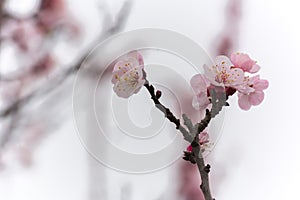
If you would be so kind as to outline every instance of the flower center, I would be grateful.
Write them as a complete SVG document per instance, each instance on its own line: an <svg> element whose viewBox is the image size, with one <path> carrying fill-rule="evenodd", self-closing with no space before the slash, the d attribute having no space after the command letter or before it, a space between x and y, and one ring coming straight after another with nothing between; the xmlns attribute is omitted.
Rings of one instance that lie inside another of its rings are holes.
<svg viewBox="0 0 300 200"><path fill-rule="evenodd" d="M131 71L124 79L126 83L132 87L135 87L138 82L139 76L138 77L138 72L136 71Z"/></svg>

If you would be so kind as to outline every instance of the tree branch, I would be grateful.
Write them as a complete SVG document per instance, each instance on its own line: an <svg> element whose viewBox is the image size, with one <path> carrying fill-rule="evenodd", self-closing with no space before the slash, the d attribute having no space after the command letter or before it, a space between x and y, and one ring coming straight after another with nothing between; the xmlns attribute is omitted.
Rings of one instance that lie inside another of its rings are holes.
<svg viewBox="0 0 300 200"><path fill-rule="evenodd" d="M214 198L212 198L211 191L210 192L209 178L210 166L209 164L205 165L204 159L201 152L201 147L198 140L195 140L194 140L192 144L194 156L196 154L195 159L201 178L201 183L200 188L202 191L205 198L205 200L214 200ZM196 137L194 138L196 139Z"/></svg>
<svg viewBox="0 0 300 200"><path fill-rule="evenodd" d="M144 85L147 89L151 96L151 98L153 101L156 107L165 114L165 117L171 122L175 124L177 129L183 134L185 140L186 140L191 143L193 140L193 138L185 128L181 125L180 120L181 119L177 119L174 115L170 110L170 109L166 107L159 101L160 95L156 95L160 93L160 91L155 91L155 87L154 89L153 85L149 85L149 83L146 79L146 83Z"/></svg>
<svg viewBox="0 0 300 200"><path fill-rule="evenodd" d="M209 178L210 166L209 164L205 165L204 159L202 155L201 146L199 142L199 138L198 136L208 125L212 118L219 114L223 107L227 105L226 101L227 99L225 91L219 90L222 92L216 92L217 89L210 89L212 108L210 112L207 108L205 117L200 122L193 126L191 120L183 113L184 124L188 127L189 132L181 125L180 120L176 118L169 108L165 107L159 100L161 93L160 91L155 91L155 89L146 79L146 83L144 85L147 89L151 96L151 98L157 108L162 111L167 119L176 125L176 129L179 129L183 135L185 140L191 143L193 149L191 153L187 152L184 152L186 157L183 159L191 161L194 165L196 162L201 178L201 183L200 187L206 200L215 200L212 197L209 184ZM146 73L144 71L144 77L146 77ZM194 133L196 129L198 132Z"/></svg>

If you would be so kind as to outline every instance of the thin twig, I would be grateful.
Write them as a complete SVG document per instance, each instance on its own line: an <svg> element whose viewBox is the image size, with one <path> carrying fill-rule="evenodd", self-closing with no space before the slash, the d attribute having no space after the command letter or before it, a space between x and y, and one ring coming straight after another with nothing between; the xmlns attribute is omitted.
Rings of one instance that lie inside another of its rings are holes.
<svg viewBox="0 0 300 200"><path fill-rule="evenodd" d="M185 128L181 125L180 120L181 119L177 119L174 115L170 110L170 109L166 107L159 101L159 97L156 96L156 92L154 87L152 86L154 85L149 85L149 83L147 80L146 83L144 85L147 89L151 96L151 98L153 101L156 107L165 114L165 117L171 122L175 124L177 129L183 134L185 140L191 143L193 140L193 138Z"/></svg>
<svg viewBox="0 0 300 200"><path fill-rule="evenodd" d="M194 133L195 132L194 129L194 125L192 123L191 119L188 118L186 114L183 114L182 117L184 121L184 126L185 124L188 129L190 133Z"/></svg>

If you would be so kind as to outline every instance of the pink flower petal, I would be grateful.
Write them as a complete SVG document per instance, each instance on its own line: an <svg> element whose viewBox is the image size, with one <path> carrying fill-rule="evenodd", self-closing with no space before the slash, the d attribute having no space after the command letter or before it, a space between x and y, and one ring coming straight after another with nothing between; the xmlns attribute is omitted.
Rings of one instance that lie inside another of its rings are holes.
<svg viewBox="0 0 300 200"><path fill-rule="evenodd" d="M207 132L201 132L199 135L199 139L200 145L204 144L209 142L209 136Z"/></svg>
<svg viewBox="0 0 300 200"><path fill-rule="evenodd" d="M217 70L213 69L214 68L207 66L209 65L204 64L203 67L205 75L210 82L214 85L219 85L221 84L217 82L215 76L216 78L216 74L219 72Z"/></svg>
<svg viewBox="0 0 300 200"><path fill-rule="evenodd" d="M206 92L207 88L208 86L209 88L210 83L208 79L203 75L202 74L198 74L196 75L195 75L191 78L190 83L195 93Z"/></svg>
<svg viewBox="0 0 300 200"><path fill-rule="evenodd" d="M129 53L125 56L135 58L138 62L139 66L144 66L144 63L142 55L137 51L133 51Z"/></svg>
<svg viewBox="0 0 300 200"><path fill-rule="evenodd" d="M200 110L205 110L210 103L210 102L208 98L206 93L202 92L193 97L192 105L195 109Z"/></svg>
<svg viewBox="0 0 300 200"><path fill-rule="evenodd" d="M232 86L242 84L244 79L244 74L243 70L242 70L238 68L233 68L231 69L230 70L229 75L228 77L225 85L228 86Z"/></svg>
<svg viewBox="0 0 300 200"><path fill-rule="evenodd" d="M222 67L226 68L230 68L232 65L232 64L230 60L227 56L221 55L222 56L217 56L215 59L215 63L218 67L218 68L220 71L224 68Z"/></svg>
<svg viewBox="0 0 300 200"><path fill-rule="evenodd" d="M260 66L256 64L254 65L253 65L251 69L248 71L251 73L255 73L259 71L260 70Z"/></svg>
<svg viewBox="0 0 300 200"><path fill-rule="evenodd" d="M239 68L246 72L253 73L257 72L260 68L256 63L255 61L250 58L247 54L241 53L235 53L231 54L231 61L235 67Z"/></svg>
<svg viewBox="0 0 300 200"><path fill-rule="evenodd" d="M250 93L255 91L256 90L252 87L251 87L246 83L239 85L235 88L239 91L239 92L245 94L246 95Z"/></svg>
<svg viewBox="0 0 300 200"><path fill-rule="evenodd" d="M249 80L248 82L250 83L248 84L255 84L253 83L259 80L260 80L260 75L256 75L254 76L249 78L248 76Z"/></svg>
<svg viewBox="0 0 300 200"><path fill-rule="evenodd" d="M131 68L139 66L139 65L138 61L134 58L133 57L129 57L123 60L121 60L115 64L113 71L115 71L123 69L123 68L127 70L126 71L131 69Z"/></svg>
<svg viewBox="0 0 300 200"><path fill-rule="evenodd" d="M261 79L256 81L255 81L253 85L253 87L255 90L259 90L261 91L268 88L269 84L270 83L266 80Z"/></svg>
<svg viewBox="0 0 300 200"><path fill-rule="evenodd" d="M192 152L193 149L191 145L189 145L186 150L189 152Z"/></svg>
<svg viewBox="0 0 300 200"><path fill-rule="evenodd" d="M238 103L240 108L244 110L249 110L251 106L250 102L249 101L248 96L240 93L238 93Z"/></svg>
<svg viewBox="0 0 300 200"><path fill-rule="evenodd" d="M255 106L258 105L263 101L264 97L264 93L261 91L256 91L250 94L248 99L249 99L250 104Z"/></svg>

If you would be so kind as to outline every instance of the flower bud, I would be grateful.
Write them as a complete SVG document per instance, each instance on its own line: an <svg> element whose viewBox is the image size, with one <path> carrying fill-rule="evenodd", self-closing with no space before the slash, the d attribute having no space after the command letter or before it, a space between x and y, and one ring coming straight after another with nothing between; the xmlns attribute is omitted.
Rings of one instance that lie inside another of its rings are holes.
<svg viewBox="0 0 300 200"><path fill-rule="evenodd" d="M155 95L158 100L161 96L162 94L162 92L160 90L157 90L156 93L156 95Z"/></svg>

